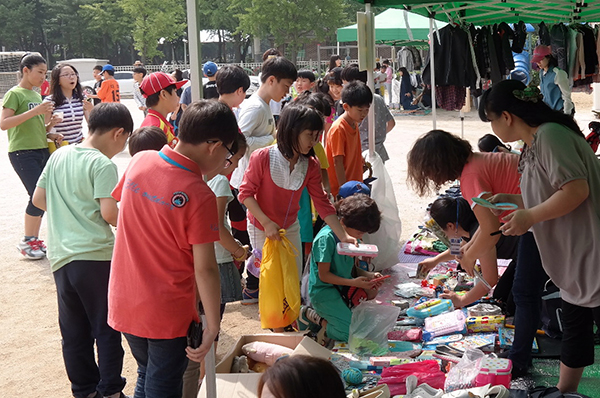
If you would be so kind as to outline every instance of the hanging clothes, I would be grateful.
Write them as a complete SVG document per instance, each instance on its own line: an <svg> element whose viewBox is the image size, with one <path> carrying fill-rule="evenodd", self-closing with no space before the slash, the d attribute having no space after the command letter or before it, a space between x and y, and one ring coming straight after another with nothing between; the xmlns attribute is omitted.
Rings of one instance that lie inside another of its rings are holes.
<svg viewBox="0 0 600 398"><path fill-rule="evenodd" d="M503 61L504 67L505 68L501 70L503 75L508 75L515 68L510 41L515 38L514 32L510 26L507 23L503 22L498 25L497 31L500 38L500 45L501 47L499 56L501 56Z"/></svg>
<svg viewBox="0 0 600 398"><path fill-rule="evenodd" d="M551 44L551 39L550 32L548 28L544 22L542 20L539 25L538 31L539 41L538 45L545 45L550 46Z"/></svg>
<svg viewBox="0 0 600 398"><path fill-rule="evenodd" d="M461 27L450 24L439 30L440 42L434 39L434 48L436 63L435 62L436 84L438 86L453 85L465 87L474 85L474 75L467 34Z"/></svg>
<svg viewBox="0 0 600 398"><path fill-rule="evenodd" d="M559 23L552 26L550 30L552 55L556 58L558 63L558 67L563 70L568 71L568 61L567 57L568 51L568 38L569 34L565 25L561 23Z"/></svg>
<svg viewBox="0 0 600 398"><path fill-rule="evenodd" d="M404 67L410 72L414 71L415 68L414 63L414 59L413 54L410 50L409 47L402 47L399 51L397 57L398 67Z"/></svg>
<svg viewBox="0 0 600 398"><path fill-rule="evenodd" d="M511 48L513 52L517 53L521 53L523 50L526 42L527 36L527 29L526 25L523 21L519 21L518 23L513 25L514 31L514 39L512 43L512 47Z"/></svg>
<svg viewBox="0 0 600 398"><path fill-rule="evenodd" d="M445 110L452 111L457 111L463 108L465 104L466 94L466 87L462 86L454 86L444 86L436 87L436 104L441 108Z"/></svg>
<svg viewBox="0 0 600 398"><path fill-rule="evenodd" d="M414 47L409 47L410 52L411 52L413 57L414 71L419 70L422 68L423 64L422 58L420 52ZM411 71L410 68L409 71Z"/></svg>

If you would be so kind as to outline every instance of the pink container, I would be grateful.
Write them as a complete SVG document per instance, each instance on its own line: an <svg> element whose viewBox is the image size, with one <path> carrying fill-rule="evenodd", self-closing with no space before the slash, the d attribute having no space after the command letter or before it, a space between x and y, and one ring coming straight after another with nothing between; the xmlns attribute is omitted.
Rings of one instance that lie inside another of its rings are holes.
<svg viewBox="0 0 600 398"><path fill-rule="evenodd" d="M488 384L495 385L502 385L509 389L510 387L512 364L511 359L499 358L491 358L487 357L482 359L480 372L477 376L475 382L475 386L483 386Z"/></svg>

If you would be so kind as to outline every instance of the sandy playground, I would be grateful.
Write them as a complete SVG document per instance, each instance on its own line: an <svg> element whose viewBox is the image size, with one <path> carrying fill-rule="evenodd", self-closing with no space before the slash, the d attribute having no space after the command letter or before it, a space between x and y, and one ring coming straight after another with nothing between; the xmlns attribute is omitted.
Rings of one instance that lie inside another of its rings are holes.
<svg viewBox="0 0 600 398"><path fill-rule="evenodd" d="M15 248L22 235L23 214L27 199L25 190L9 162L7 151L7 139L4 131L0 143L0 207L0 389L2 396L53 397L71 397L70 385L65 372L61 352L61 342L57 319L57 309L55 287L47 259L36 261L25 260ZM420 198L406 186L406 155L412 144L419 136L432 128L432 116L396 116L396 127L389 133L386 145L391 159L385 164L393 182L402 225L402 239L407 239L423 219L425 209L434 197ZM257 305L243 306L238 303L228 304L221 327L221 334L217 356L217 362L241 334L270 333L260 329ZM478 138L492 129L480 121L475 110L465 114L464 135L475 147ZM584 133L588 133L587 125L592 119L592 95L574 93L573 98L578 112L576 117ZM437 127L461 135L461 123L458 112L438 111ZM132 395L136 379L136 364L123 341L126 352L123 374L129 381L124 391L128 395ZM124 171L131 156L124 151L113 159L118 166L120 173ZM123 100L131 111L138 127L144 115L135 107L133 100ZM40 238L45 239L46 227L44 221Z"/></svg>

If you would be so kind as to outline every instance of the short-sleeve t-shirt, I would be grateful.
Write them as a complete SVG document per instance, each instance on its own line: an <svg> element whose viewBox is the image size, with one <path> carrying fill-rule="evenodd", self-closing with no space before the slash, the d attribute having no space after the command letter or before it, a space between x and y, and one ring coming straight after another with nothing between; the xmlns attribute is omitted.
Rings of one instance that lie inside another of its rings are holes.
<svg viewBox="0 0 600 398"><path fill-rule="evenodd" d="M492 195L502 193L517 194L521 193L519 185L520 176L518 172L518 165L519 159L518 155L503 152L493 153L487 153L475 152L464 167L460 177L460 185L462 196L468 201L473 209L475 205L472 200L473 197L481 197L487 193ZM511 212L509 211L502 213L498 218L502 223L502 218Z"/></svg>
<svg viewBox="0 0 600 398"><path fill-rule="evenodd" d="M120 102L120 93L119 84L116 79L105 79L97 90L97 94L101 101L109 103L114 102Z"/></svg>
<svg viewBox="0 0 600 398"><path fill-rule="evenodd" d="M43 149L48 147L45 128L44 115L37 115L12 128L8 129L8 136L9 144L8 153L23 150ZM32 109L41 104L42 100L41 96L36 92L19 86L15 86L6 93L3 99L3 108L11 109L15 111L14 115L20 115Z"/></svg>
<svg viewBox="0 0 600 398"><path fill-rule="evenodd" d="M206 99L215 99L219 98L219 94L218 94L216 81L208 81L203 87L203 98Z"/></svg>
<svg viewBox="0 0 600 398"><path fill-rule="evenodd" d="M48 236L47 240L48 256L53 273L65 265L75 260L111 261L114 243L114 236L109 224L102 218L99 199L111 197L111 193L118 181L117 166L98 149L69 145L51 156L36 185L46 190L48 226Z"/></svg>
<svg viewBox="0 0 600 398"><path fill-rule="evenodd" d="M554 123L546 123L539 126L531 146L525 148L521 163L523 171L521 183L523 201L526 209L543 203L566 184L575 180L585 179L589 186L589 196L575 209L564 216L534 224L532 228L541 256L543 267L556 285L560 288L562 299L572 304L587 307L600 307L600 279L598 275L600 260L600 163L586 141L564 126Z"/></svg>
<svg viewBox="0 0 600 398"><path fill-rule="evenodd" d="M185 336L192 320L198 320L194 266L193 245L211 243L219 240L219 233L216 200L214 195L203 179L200 169L195 162L165 146L161 151L143 151L135 155L113 192L113 197L121 202L109 286L108 306L108 324L116 330L143 338L162 339L171 339Z"/></svg>
<svg viewBox="0 0 600 398"><path fill-rule="evenodd" d="M352 279L352 271L354 264L354 258L347 256L338 254L336 248L337 242L334 234L329 226L325 226L319 232L313 241L313 245L311 253L309 284L309 295L312 302L325 302L337 298L340 294L336 286L322 281L319 277L318 263L330 263L330 272L340 277L348 279Z"/></svg>
<svg viewBox="0 0 600 398"><path fill-rule="evenodd" d="M238 164L238 168L233 172L231 179L231 185L237 189L242 182L245 170L248 166L250 157L255 150L269 146L274 143L275 125L273 115L269 106L257 93L255 93L247 99L243 101L239 108L238 119L238 126L240 130L246 137L248 147L245 154L240 160Z"/></svg>
<svg viewBox="0 0 600 398"><path fill-rule="evenodd" d="M347 182L353 180L363 182L363 161L361 153L361 149L360 134L358 128L352 128L344 117L340 117L334 122L327 135L325 148L330 166L328 169L328 174L332 193L335 198L341 185L338 181L335 170L334 161L335 156L344 156L344 168Z"/></svg>
<svg viewBox="0 0 600 398"><path fill-rule="evenodd" d="M54 112L58 111L63 112L63 121L52 128L51 133L58 133L62 134L67 142L71 144L75 144L79 143L83 140L82 125L84 117L83 100L76 98L67 98L62 105L54 107ZM53 95L45 97L44 101L53 101Z"/></svg>
<svg viewBox="0 0 600 398"><path fill-rule="evenodd" d="M383 161L389 160L389 156L383 144L387 135L387 123L394 118L385 103L385 100L379 94L374 94L373 98L375 121L375 151L379 154ZM359 128L361 139L361 148L363 152L368 149L368 115L360 124Z"/></svg>
<svg viewBox="0 0 600 398"><path fill-rule="evenodd" d="M217 198L221 198L223 197L227 198L227 204L233 200L233 195L230 186L229 181L226 176L225 176L219 174L207 182L207 183ZM215 255L218 263L221 264L234 261L233 260L231 253L224 248L219 242L215 242ZM223 222L226 229L231 233L231 228L226 213Z"/></svg>

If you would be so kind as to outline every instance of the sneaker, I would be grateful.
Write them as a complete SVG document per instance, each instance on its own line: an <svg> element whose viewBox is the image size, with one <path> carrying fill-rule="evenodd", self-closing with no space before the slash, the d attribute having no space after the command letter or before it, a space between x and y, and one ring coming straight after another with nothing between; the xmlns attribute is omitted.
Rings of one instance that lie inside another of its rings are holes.
<svg viewBox="0 0 600 398"><path fill-rule="evenodd" d="M43 240L42 240L38 238L34 238L39 248L43 253L47 253L47 248Z"/></svg>
<svg viewBox="0 0 600 398"><path fill-rule="evenodd" d="M297 322L297 324L300 330L305 330L310 328L311 324L316 326L321 327L321 322L323 318L317 314L315 310L311 307L306 306L302 306L300 312Z"/></svg>
<svg viewBox="0 0 600 398"><path fill-rule="evenodd" d="M45 252L41 250L35 238L33 238L26 241L24 239L20 241L17 247L21 254L27 258L33 260L38 260L43 258L46 256Z"/></svg>
<svg viewBox="0 0 600 398"><path fill-rule="evenodd" d="M253 289L244 288L242 291L242 296L243 298L241 304L243 305L247 305L258 304L259 290L257 289L251 290Z"/></svg>

